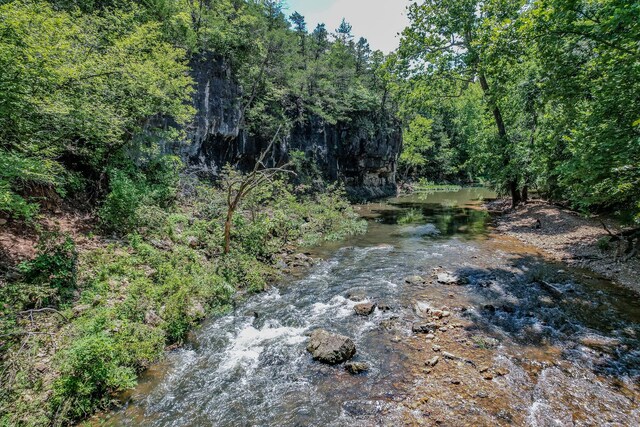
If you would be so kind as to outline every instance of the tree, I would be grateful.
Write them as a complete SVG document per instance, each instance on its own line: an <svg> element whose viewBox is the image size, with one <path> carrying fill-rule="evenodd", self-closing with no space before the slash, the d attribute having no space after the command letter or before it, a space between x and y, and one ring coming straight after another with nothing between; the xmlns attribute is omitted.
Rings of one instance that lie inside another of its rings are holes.
<svg viewBox="0 0 640 427"><path fill-rule="evenodd" d="M188 102L192 92L192 81L187 72L186 51L164 41L160 24L153 21L141 22L137 19L139 11L134 5L130 11L114 10L98 14L82 14L77 11L54 10L49 3L40 1L30 2L15 1L0 6L0 163L10 162L14 167L0 169L0 210L26 218L34 211L27 208L29 193L38 188L51 199L57 194L64 196L67 182L89 178L95 194L103 196L102 187L110 160L124 149L140 143L140 134L170 139L180 136L175 127L166 128L160 118L171 116L177 124L185 124L194 113Z"/></svg>
<svg viewBox="0 0 640 427"><path fill-rule="evenodd" d="M510 16L517 11L516 2L500 2L501 8L493 8L491 3L477 0L465 0L461 1L447 0L442 1L428 0L422 4L414 3L409 7L409 16L412 23L403 33L400 54L404 61L407 75L420 75L428 86L432 96L444 98L460 97L464 91L477 81L483 91L486 105L493 117L496 133L495 143L497 147L496 154L501 157L503 167L499 175L511 195L513 207L522 201L520 169L514 166L516 153L511 145L502 111L498 101L499 95L491 88L487 74L487 65L484 61L485 45L481 41L486 38L492 27L486 25L487 21L496 14Z"/></svg>
<svg viewBox="0 0 640 427"><path fill-rule="evenodd" d="M290 17L291 22L294 24L294 29L299 38L299 53L303 59L306 66L306 45L307 31L305 19L302 15L295 11Z"/></svg>
<svg viewBox="0 0 640 427"><path fill-rule="evenodd" d="M313 32L312 37L314 44L314 58L316 61L320 59L321 55L325 53L329 47L328 32L326 28L325 24L318 24Z"/></svg>
<svg viewBox="0 0 640 427"><path fill-rule="evenodd" d="M224 254L229 254L231 249L231 235L233 220L235 214L245 198L253 191L266 183L272 183L275 176L285 173L293 174L293 171L287 170L288 164L277 167L266 167L264 162L278 137L279 129L267 148L265 149L257 160L253 169L250 173L244 174L235 170L229 166L226 167L223 182L225 188L227 211L224 230Z"/></svg>
<svg viewBox="0 0 640 427"><path fill-rule="evenodd" d="M371 50L368 42L366 38L360 37L356 45L356 74L358 75L362 74L365 70L366 66L369 61L371 53Z"/></svg>
<svg viewBox="0 0 640 427"><path fill-rule="evenodd" d="M344 44L351 42L353 38L352 31L352 25L347 22L345 18L343 18L340 25L336 30L336 39Z"/></svg>

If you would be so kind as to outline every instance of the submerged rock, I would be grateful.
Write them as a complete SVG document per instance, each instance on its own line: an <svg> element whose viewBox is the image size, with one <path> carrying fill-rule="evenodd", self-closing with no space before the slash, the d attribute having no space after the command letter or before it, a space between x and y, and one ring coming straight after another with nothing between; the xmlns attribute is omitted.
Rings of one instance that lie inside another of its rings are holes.
<svg viewBox="0 0 640 427"><path fill-rule="evenodd" d="M350 373L354 375L355 375L368 371L370 368L368 364L364 362L347 362L345 365L345 369Z"/></svg>
<svg viewBox="0 0 640 427"><path fill-rule="evenodd" d="M432 308L429 303L421 301L417 301L414 306L414 310L417 315L421 317L427 317L430 315Z"/></svg>
<svg viewBox="0 0 640 427"><path fill-rule="evenodd" d="M607 353L613 353L617 347L621 345L621 341L617 339L592 334L581 337L579 341L582 345Z"/></svg>
<svg viewBox="0 0 640 427"><path fill-rule="evenodd" d="M348 292L347 291L346 298L348 299L355 302L360 302L366 300L367 298L366 294L362 291L357 290L353 290Z"/></svg>
<svg viewBox="0 0 640 427"><path fill-rule="evenodd" d="M375 303L362 303L354 306L354 311L355 311L357 315L366 316L370 315L374 310L376 306Z"/></svg>
<svg viewBox="0 0 640 427"><path fill-rule="evenodd" d="M333 365L341 363L353 357L356 352L356 348L354 342L349 338L345 336L329 332L319 328L311 333L307 346L307 350L311 353L313 358L321 362Z"/></svg>
<svg viewBox="0 0 640 427"><path fill-rule="evenodd" d="M424 278L420 276L414 275L415 276L410 276L405 278L405 282L409 284L416 285L425 283L425 279Z"/></svg>
<svg viewBox="0 0 640 427"><path fill-rule="evenodd" d="M392 306L389 304L385 302L379 302L377 305L378 310L383 311L388 311L392 310Z"/></svg>

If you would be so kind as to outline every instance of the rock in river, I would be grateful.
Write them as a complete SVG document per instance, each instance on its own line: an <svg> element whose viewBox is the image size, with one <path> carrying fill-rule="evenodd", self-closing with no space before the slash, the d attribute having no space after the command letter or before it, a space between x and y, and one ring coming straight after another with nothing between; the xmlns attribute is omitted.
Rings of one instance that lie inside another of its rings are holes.
<svg viewBox="0 0 640 427"><path fill-rule="evenodd" d="M369 366L367 363L361 362L347 362L345 365L345 369L350 373L354 375L356 375L365 372L369 370Z"/></svg>
<svg viewBox="0 0 640 427"><path fill-rule="evenodd" d="M429 323L414 323L412 326L412 332L416 333L420 333L429 334L435 332L437 326L435 323L431 322Z"/></svg>
<svg viewBox="0 0 640 427"><path fill-rule="evenodd" d="M449 285L455 285L462 284L462 280L457 276L447 272L443 273L441 273L437 274L437 282L442 284Z"/></svg>
<svg viewBox="0 0 640 427"><path fill-rule="evenodd" d="M405 278L405 282L408 284L415 285L417 285L425 283L425 282L424 278L420 276L414 275L415 276L410 276Z"/></svg>
<svg viewBox="0 0 640 427"><path fill-rule="evenodd" d="M435 356L426 362L425 363L427 366L432 367L436 366L439 361L439 356Z"/></svg>
<svg viewBox="0 0 640 427"><path fill-rule="evenodd" d="M370 315L374 310L376 306L374 303L362 303L354 306L354 309L357 315L366 316Z"/></svg>
<svg viewBox="0 0 640 427"><path fill-rule="evenodd" d="M312 354L313 358L321 362L333 365L338 364L350 359L356 352L356 348L354 342L348 337L332 333L322 329L318 329L311 333L307 346L307 350Z"/></svg>

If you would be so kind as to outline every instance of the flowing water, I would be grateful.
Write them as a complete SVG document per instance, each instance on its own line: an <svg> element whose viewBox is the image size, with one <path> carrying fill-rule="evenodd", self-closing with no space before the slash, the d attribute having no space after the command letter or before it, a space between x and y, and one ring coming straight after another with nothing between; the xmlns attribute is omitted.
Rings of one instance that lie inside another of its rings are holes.
<svg viewBox="0 0 640 427"><path fill-rule="evenodd" d="M368 234L319 248L312 254L324 259L299 278L290 277L263 293L252 297L230 314L203 324L188 347L170 353L166 361L150 370L120 410L100 420L100 425L135 426L246 426L503 425L561 426L578 425L640 425L639 393L640 361L640 311L636 295L591 274L547 261L539 253L516 242L490 233L490 219L478 200L493 196L483 189L465 189L458 192L406 197L360 207L361 213L370 222ZM357 345L355 360L368 362L369 372L353 376L340 367L315 363L305 349L308 333L319 327L351 337ZM392 308L366 317L354 315L354 295ZM411 332L413 323L436 321L438 328L433 337ZM461 286L438 283L437 275L445 272L463 279ZM452 315L435 321L426 313L428 308L447 310ZM433 368L424 363L435 356L440 358ZM422 282L405 279L415 275L425 277Z"/></svg>

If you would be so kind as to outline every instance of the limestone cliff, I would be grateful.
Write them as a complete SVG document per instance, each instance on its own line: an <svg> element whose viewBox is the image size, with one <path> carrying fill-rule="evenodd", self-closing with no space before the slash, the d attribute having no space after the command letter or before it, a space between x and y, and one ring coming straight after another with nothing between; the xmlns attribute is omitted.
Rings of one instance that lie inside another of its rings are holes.
<svg viewBox="0 0 640 427"><path fill-rule="evenodd" d="M299 150L315 160L327 179L343 181L350 196L356 199L369 199L393 195L396 191L396 162L401 148L402 136L398 122L386 112L359 112L350 117L350 122L327 123L317 116L312 116L303 123L295 126L285 138L282 146L277 147L275 161L284 160L290 150ZM197 111L194 123L187 130L190 143L181 148L190 168L199 172L216 175L226 162L245 170L253 164L257 155L268 145L268 141L264 141L249 135L240 128L241 104L241 90L234 81L229 66L223 59L213 56L205 56L192 61L192 73L197 86L193 101Z"/></svg>

